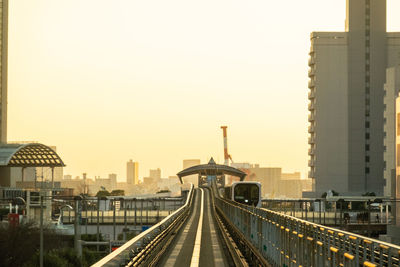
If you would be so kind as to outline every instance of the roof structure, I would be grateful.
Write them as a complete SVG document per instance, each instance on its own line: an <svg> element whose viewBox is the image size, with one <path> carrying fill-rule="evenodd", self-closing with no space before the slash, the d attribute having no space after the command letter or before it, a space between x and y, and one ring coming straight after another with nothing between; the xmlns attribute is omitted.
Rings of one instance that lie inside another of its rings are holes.
<svg viewBox="0 0 400 267"><path fill-rule="evenodd" d="M182 178L183 177L190 175L197 174L205 176L218 175L222 175L226 174L234 176L239 177L242 182L247 174L240 170L226 165L222 165L216 164L213 158L211 158L208 164L204 164L198 165L185 169L178 173L176 174L179 178L181 183L183 183Z"/></svg>
<svg viewBox="0 0 400 267"><path fill-rule="evenodd" d="M36 143L30 143L26 144L0 144L0 167L64 167L65 165L61 159L54 150L47 146L42 144Z"/></svg>

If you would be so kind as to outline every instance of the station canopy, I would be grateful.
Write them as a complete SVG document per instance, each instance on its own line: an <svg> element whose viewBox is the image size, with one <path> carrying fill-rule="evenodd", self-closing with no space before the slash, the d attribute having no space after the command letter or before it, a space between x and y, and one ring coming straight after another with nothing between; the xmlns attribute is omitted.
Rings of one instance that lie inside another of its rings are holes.
<svg viewBox="0 0 400 267"><path fill-rule="evenodd" d="M65 165L61 159L54 150L47 146L39 143L28 143L26 144L0 144L0 167L64 167Z"/></svg>
<svg viewBox="0 0 400 267"><path fill-rule="evenodd" d="M204 164L198 165L185 169L178 173L176 174L179 178L181 183L183 183L182 178L183 177L191 175L196 174L204 176L213 176L226 175L224 174L235 176L240 178L240 181L243 181L246 175L247 174L240 170L226 165L222 165L216 164L213 158L211 158L208 164Z"/></svg>

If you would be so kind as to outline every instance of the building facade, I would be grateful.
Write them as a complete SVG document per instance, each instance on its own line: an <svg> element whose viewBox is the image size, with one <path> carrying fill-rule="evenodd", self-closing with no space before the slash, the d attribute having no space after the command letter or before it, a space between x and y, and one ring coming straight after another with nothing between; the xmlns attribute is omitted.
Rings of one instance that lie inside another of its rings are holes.
<svg viewBox="0 0 400 267"><path fill-rule="evenodd" d="M384 189L384 195L394 197L396 193L395 194L396 184L396 137L400 132L396 124L396 100L400 91L400 66L388 68L386 72L386 82L384 86L384 137L384 178L386 182Z"/></svg>
<svg viewBox="0 0 400 267"><path fill-rule="evenodd" d="M313 179L313 196L319 196L328 190L334 190L344 195L359 195L366 192L373 192L382 196L385 183L383 176L384 164L383 156L384 148L383 142L384 138L384 103L383 103L386 68L398 64L400 60L400 33L386 33L386 0L347 0L346 7L346 32L312 32L311 37L311 46L309 62L309 121L309 178Z"/></svg>
<svg viewBox="0 0 400 267"><path fill-rule="evenodd" d="M7 68L8 62L8 0L0 0L0 42L1 46L0 51L0 143L7 143L7 78L8 70L7 72L8 66Z"/></svg>
<svg viewBox="0 0 400 267"><path fill-rule="evenodd" d="M134 162L131 160L130 159L128 163L127 161L127 184L133 185L131 184L137 184L139 183L138 166L138 162Z"/></svg>

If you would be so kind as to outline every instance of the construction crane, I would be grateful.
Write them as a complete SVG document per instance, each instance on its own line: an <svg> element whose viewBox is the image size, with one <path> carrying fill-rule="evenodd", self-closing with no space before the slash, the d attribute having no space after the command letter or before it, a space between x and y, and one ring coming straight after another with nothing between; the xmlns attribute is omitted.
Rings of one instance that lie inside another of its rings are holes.
<svg viewBox="0 0 400 267"><path fill-rule="evenodd" d="M232 158L230 154L228 154L227 141L227 126L221 126L222 131L223 129L223 134L224 150L224 163L225 165L229 165L229 158L232 163L234 163L233 162Z"/></svg>

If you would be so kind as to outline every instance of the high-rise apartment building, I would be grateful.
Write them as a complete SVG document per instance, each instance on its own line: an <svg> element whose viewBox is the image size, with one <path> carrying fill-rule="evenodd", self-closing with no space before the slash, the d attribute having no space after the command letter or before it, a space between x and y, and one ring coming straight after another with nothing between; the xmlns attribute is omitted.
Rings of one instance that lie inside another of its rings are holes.
<svg viewBox="0 0 400 267"><path fill-rule="evenodd" d="M7 143L7 83L8 47L8 0L0 0L0 47L0 107L0 143Z"/></svg>
<svg viewBox="0 0 400 267"><path fill-rule="evenodd" d="M347 0L346 7L346 32L312 32L311 37L311 46L309 64L310 68L309 73L309 127L309 177L313 179L313 188L314 196L319 196L328 190L334 190L347 195L357 195L367 192L373 192L382 196L385 182L383 175L384 165L383 154L384 150L383 139L384 86L387 67L394 66L400 62L400 33L386 33L386 0Z"/></svg>
<svg viewBox="0 0 400 267"><path fill-rule="evenodd" d="M139 183L138 172L138 162L134 162L131 160L130 159L128 163L127 161L127 183L130 184L137 184Z"/></svg>

